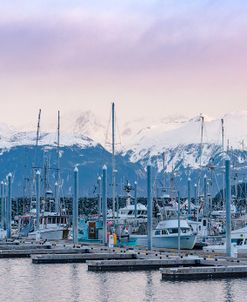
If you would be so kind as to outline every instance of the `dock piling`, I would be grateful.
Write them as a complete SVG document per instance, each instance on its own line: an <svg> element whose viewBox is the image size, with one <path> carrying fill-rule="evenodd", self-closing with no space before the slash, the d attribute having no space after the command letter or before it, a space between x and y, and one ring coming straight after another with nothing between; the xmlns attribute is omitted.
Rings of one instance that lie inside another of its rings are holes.
<svg viewBox="0 0 247 302"><path fill-rule="evenodd" d="M39 231L40 221L40 175L41 177L40 171L37 171L36 174L36 231Z"/></svg>
<svg viewBox="0 0 247 302"><path fill-rule="evenodd" d="M105 164L103 167L102 190L102 206L103 224L103 244L106 245L107 245L107 167Z"/></svg>
<svg viewBox="0 0 247 302"><path fill-rule="evenodd" d="M230 171L230 159L228 156L227 159L225 161L225 175L226 193L226 254L229 258L231 255L231 190Z"/></svg>
<svg viewBox="0 0 247 302"><path fill-rule="evenodd" d="M74 170L74 188L73 205L73 242L74 244L78 244L78 171L79 173L77 165Z"/></svg>
<svg viewBox="0 0 247 302"><path fill-rule="evenodd" d="M204 201L203 212L203 216L206 217L207 217L208 213L208 203L207 188L207 177L208 176L204 175Z"/></svg>
<svg viewBox="0 0 247 302"><path fill-rule="evenodd" d="M6 221L7 239L10 239L11 237L11 229L12 211L12 175L10 172L7 177L7 181L8 191L7 197L6 214Z"/></svg>
<svg viewBox="0 0 247 302"><path fill-rule="evenodd" d="M101 215L102 213L101 197L101 177L99 176L97 180L98 186L98 214Z"/></svg>
<svg viewBox="0 0 247 302"><path fill-rule="evenodd" d="M178 255L180 255L181 247L181 234L180 219L180 205L181 201L180 197L180 193L179 190L177 194L179 195L177 196L178 200Z"/></svg>
<svg viewBox="0 0 247 302"><path fill-rule="evenodd" d="M152 216L153 212L152 199L152 181L151 164L148 164L147 169L147 224L148 242L148 250L152 250Z"/></svg>
<svg viewBox="0 0 247 302"><path fill-rule="evenodd" d="M4 190L4 183L2 180L1 185L1 225L2 229L4 229L5 223L5 205Z"/></svg>

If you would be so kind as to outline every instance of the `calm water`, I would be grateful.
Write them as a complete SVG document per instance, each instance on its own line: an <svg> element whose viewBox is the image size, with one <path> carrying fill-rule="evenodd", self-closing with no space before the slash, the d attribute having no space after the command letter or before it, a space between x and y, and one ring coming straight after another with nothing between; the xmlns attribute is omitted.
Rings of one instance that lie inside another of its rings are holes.
<svg viewBox="0 0 247 302"><path fill-rule="evenodd" d="M33 301L71 302L80 301L101 301L105 302L110 301L132 301L136 302L143 301L160 301L207 302L218 302L247 301L247 279L232 279L216 281L171 282L160 281L160 273L157 271L152 272L108 273L100 273L88 272L86 264L79 264L35 265L31 264L30 259L6 260L1 259L0 264L0 301L24 302Z"/></svg>

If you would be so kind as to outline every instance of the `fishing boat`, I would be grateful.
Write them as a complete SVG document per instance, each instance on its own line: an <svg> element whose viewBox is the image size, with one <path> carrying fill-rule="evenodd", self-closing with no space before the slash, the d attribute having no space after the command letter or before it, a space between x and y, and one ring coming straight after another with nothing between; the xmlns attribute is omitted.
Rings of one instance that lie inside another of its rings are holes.
<svg viewBox="0 0 247 302"><path fill-rule="evenodd" d="M30 239L51 240L57 240L68 239L70 230L69 225L69 216L53 212L45 212L41 215L40 220L39 229L37 230L35 229L36 221L35 210L30 213L19 217L19 236L26 237Z"/></svg>
<svg viewBox="0 0 247 302"><path fill-rule="evenodd" d="M247 226L244 227L231 232L231 242L233 250L235 250L240 254L245 254L243 255L247 256ZM226 252L226 244L224 241L222 244L214 245L209 245L203 248L203 249L205 252L224 253Z"/></svg>
<svg viewBox="0 0 247 302"><path fill-rule="evenodd" d="M159 248L178 249L178 219L173 219L171 220L166 220L159 222L152 235L153 247ZM180 248L189 250L193 248L196 242L196 235L191 228L186 220L180 220ZM136 244L137 245L147 246L147 240L148 240L146 235L131 235L131 238L136 238L137 241Z"/></svg>
<svg viewBox="0 0 247 302"><path fill-rule="evenodd" d="M132 220L136 218L139 220L147 221L147 207L144 205L140 203L137 203L136 210L136 214L135 211L135 205L129 204L125 207L120 209L117 217L122 220Z"/></svg>

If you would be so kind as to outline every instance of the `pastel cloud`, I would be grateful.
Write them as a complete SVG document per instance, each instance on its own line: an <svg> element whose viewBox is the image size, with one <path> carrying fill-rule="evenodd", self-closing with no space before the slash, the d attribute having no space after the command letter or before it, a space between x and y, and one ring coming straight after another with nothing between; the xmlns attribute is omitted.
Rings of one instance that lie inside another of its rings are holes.
<svg viewBox="0 0 247 302"><path fill-rule="evenodd" d="M155 94L159 109L162 98L166 97L174 100L177 105L179 99L186 97L190 105L186 110L195 110L196 99L204 93L210 97L225 98L225 87L231 89L232 97L238 89L240 100L244 98L244 84L247 71L247 62L246 58L247 48L247 2L238 0L201 1L147 0L76 1L56 0L17 0L7 1L1 0L0 5L1 10L0 31L0 76L5 82L11 79L15 87L21 84L26 89L18 90L21 99L26 99L35 87L38 93L45 89L50 90L52 85L59 86L67 84L67 93L80 94L88 95L92 103L97 97L89 92L95 85L101 89L101 94L106 99L111 95L116 94L129 99L130 105L134 99L137 103L135 110L137 110L140 102ZM36 77L36 82L29 92L25 91L29 85L23 85L22 81L32 82ZM53 95L48 93L46 97L49 103ZM9 98L14 102L14 93ZM79 81L85 83L81 89ZM5 94L10 96L9 92L5 90ZM176 108L171 105L173 112Z"/></svg>

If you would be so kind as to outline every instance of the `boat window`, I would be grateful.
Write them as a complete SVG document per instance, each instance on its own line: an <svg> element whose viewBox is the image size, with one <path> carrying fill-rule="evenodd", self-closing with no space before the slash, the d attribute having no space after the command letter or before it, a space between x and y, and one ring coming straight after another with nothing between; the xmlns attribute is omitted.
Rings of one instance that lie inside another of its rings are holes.
<svg viewBox="0 0 247 302"><path fill-rule="evenodd" d="M204 227L207 226L207 221L205 220L203 220L203 225Z"/></svg>
<svg viewBox="0 0 247 302"><path fill-rule="evenodd" d="M168 231L166 230L162 230L162 235L167 235L168 233Z"/></svg>
<svg viewBox="0 0 247 302"><path fill-rule="evenodd" d="M168 230L170 234L174 234L178 233L178 229L176 228L170 228L172 229L168 229Z"/></svg>
<svg viewBox="0 0 247 302"><path fill-rule="evenodd" d="M243 239L233 239L232 238L231 243L236 243L238 245L242 245L243 243Z"/></svg>
<svg viewBox="0 0 247 302"><path fill-rule="evenodd" d="M160 235L160 230L156 230L155 233L155 235Z"/></svg>
<svg viewBox="0 0 247 302"><path fill-rule="evenodd" d="M188 228L187 230L186 228L181 228L181 233L187 233Z"/></svg>

